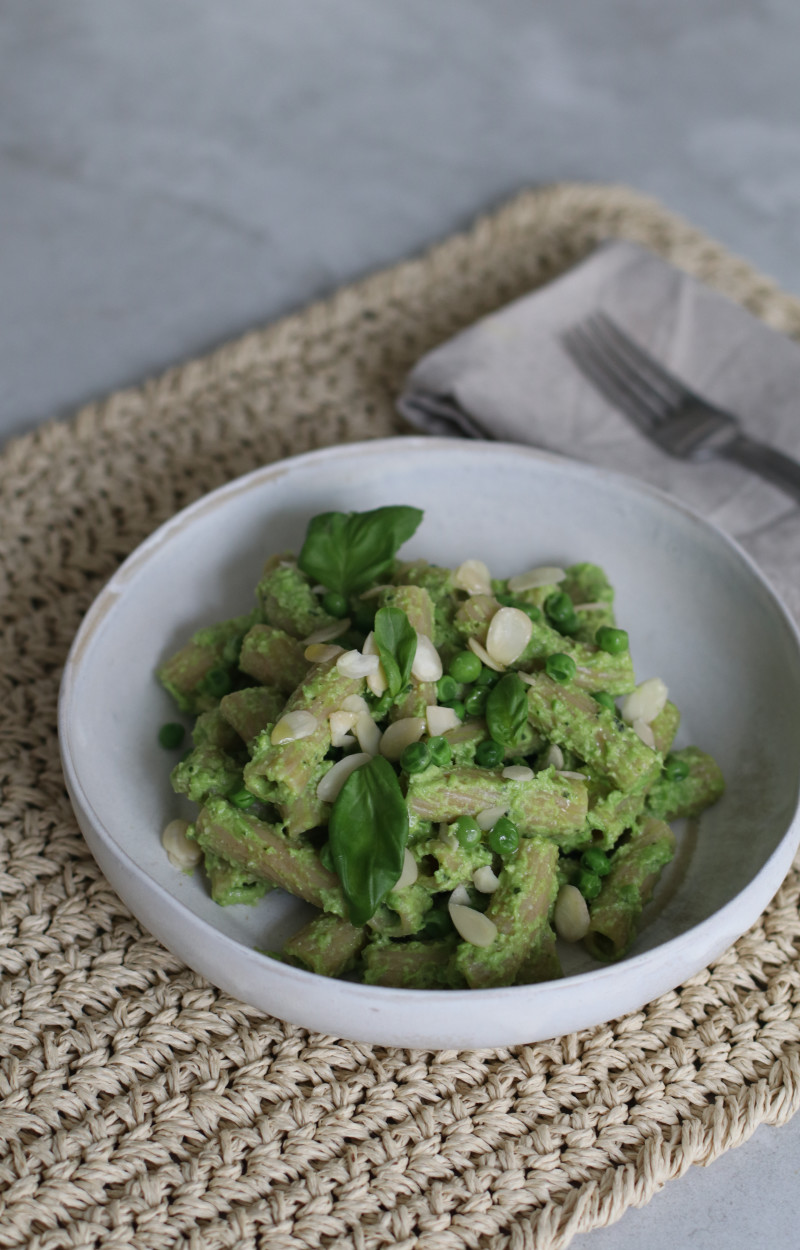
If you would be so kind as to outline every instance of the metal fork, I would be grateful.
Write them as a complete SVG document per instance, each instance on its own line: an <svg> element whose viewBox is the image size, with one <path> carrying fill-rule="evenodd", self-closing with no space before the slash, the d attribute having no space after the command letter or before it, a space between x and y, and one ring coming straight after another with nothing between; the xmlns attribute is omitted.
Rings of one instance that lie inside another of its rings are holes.
<svg viewBox="0 0 800 1250"><path fill-rule="evenodd" d="M664 451L678 458L700 461L719 456L735 461L779 487L800 504L800 462L742 432L739 418L715 406L693 391L636 343L605 312L596 312L564 333L562 341L571 359L585 376L611 403L625 414Z"/></svg>

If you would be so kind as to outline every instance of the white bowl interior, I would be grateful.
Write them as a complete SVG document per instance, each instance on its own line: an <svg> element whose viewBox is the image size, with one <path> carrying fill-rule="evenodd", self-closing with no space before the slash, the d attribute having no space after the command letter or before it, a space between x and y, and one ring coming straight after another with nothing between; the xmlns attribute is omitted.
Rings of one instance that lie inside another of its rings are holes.
<svg viewBox="0 0 800 1250"><path fill-rule="evenodd" d="M694 515L639 484L582 465L518 447L414 438L333 448L259 470L209 496L162 527L123 566L99 597L79 632L65 675L60 720L66 777L82 828L103 870L135 914L175 952L223 988L295 1022L365 1040L423 1045L496 1045L548 1036L629 1010L695 972L751 924L780 884L800 835L795 818L800 787L800 655L797 633L765 582L738 548ZM254 907L216 907L199 871L191 878L172 869L159 842L163 825L182 810L169 785L170 756L155 741L160 723L177 717L153 670L198 627L248 610L264 558L276 551L298 549L309 518L320 511L366 509L391 502L424 508L424 523L402 554L454 566L467 557L483 558L495 575L508 575L539 563L598 562L616 587L618 621L629 630L638 680L659 674L684 715L678 744L696 743L715 755L728 782L725 798L703 816L697 829L682 832L678 857L664 875L631 957L606 969L573 950L564 966L581 976L548 985L479 992L496 997L497 1014L480 1021L473 992L425 992L425 1020L419 1018L419 994L331 982L270 961L256 949L275 948L307 915L306 906L276 891Z"/></svg>

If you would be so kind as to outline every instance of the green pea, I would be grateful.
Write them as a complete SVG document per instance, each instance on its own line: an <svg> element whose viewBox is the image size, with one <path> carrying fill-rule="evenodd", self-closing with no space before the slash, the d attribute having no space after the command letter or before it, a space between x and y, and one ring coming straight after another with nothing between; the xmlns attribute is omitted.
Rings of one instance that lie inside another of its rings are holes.
<svg viewBox="0 0 800 1250"><path fill-rule="evenodd" d="M488 739L480 744L476 750L475 761L480 767L491 768L497 767L503 759L504 751L502 745L493 739Z"/></svg>
<svg viewBox="0 0 800 1250"><path fill-rule="evenodd" d="M447 767L452 761L452 750L450 745L444 737L440 736L435 736L428 739L427 743L430 754L431 763L439 767Z"/></svg>
<svg viewBox="0 0 800 1250"><path fill-rule="evenodd" d="M483 666L479 675L475 680L474 684L480 687L491 688L498 682L502 674L486 666Z"/></svg>
<svg viewBox="0 0 800 1250"><path fill-rule="evenodd" d="M480 716L485 709L488 695L488 690L484 687L476 687L467 694L464 700L465 711L470 715L475 716Z"/></svg>
<svg viewBox="0 0 800 1250"><path fill-rule="evenodd" d="M555 591L545 599L545 611L551 623L562 633L570 633L578 628L579 623L572 600L564 591Z"/></svg>
<svg viewBox="0 0 800 1250"><path fill-rule="evenodd" d="M460 846L465 849L469 849L478 845L482 840L483 832L473 817L466 815L460 817L454 822L452 829Z"/></svg>
<svg viewBox="0 0 800 1250"><path fill-rule="evenodd" d="M518 849L520 837L516 824L506 816L502 816L496 821L489 834L488 841L490 849L499 855L509 855Z"/></svg>
<svg viewBox="0 0 800 1250"><path fill-rule="evenodd" d="M581 863L585 869L599 877L604 877L610 872L611 864L607 855L603 850L598 847L592 847L583 852L581 859Z"/></svg>
<svg viewBox="0 0 800 1250"><path fill-rule="evenodd" d="M185 736L185 730L184 726L178 723L172 722L163 724L158 732L158 742L164 748L170 750L176 749L181 746Z"/></svg>
<svg viewBox="0 0 800 1250"><path fill-rule="evenodd" d="M689 774L689 764L683 759L678 758L673 755L669 755L665 762L663 771L666 778L671 781L683 781Z"/></svg>
<svg viewBox="0 0 800 1250"><path fill-rule="evenodd" d="M616 704L612 696L604 691L598 691L592 693L591 697L602 707L614 713L617 711Z"/></svg>
<svg viewBox="0 0 800 1250"><path fill-rule="evenodd" d="M616 655L628 650L629 642L628 633L624 630L602 625L595 633L595 643L602 650L611 655Z"/></svg>
<svg viewBox="0 0 800 1250"><path fill-rule="evenodd" d="M545 664L545 671L551 679L562 684L566 684L575 677L577 670L576 662L568 655L561 653L557 653L547 657Z"/></svg>
<svg viewBox="0 0 800 1250"><path fill-rule="evenodd" d="M348 615L348 603L346 597L339 592L333 591L329 591L322 597L321 604L323 608L329 615L339 619L343 618Z"/></svg>
<svg viewBox="0 0 800 1250"><path fill-rule="evenodd" d="M437 697L440 704L447 704L452 700L457 699L460 692L460 685L452 676L445 674L437 681Z"/></svg>
<svg viewBox="0 0 800 1250"><path fill-rule="evenodd" d="M495 596L497 600L502 606L513 607L518 609L527 614L532 621L540 621L544 615L539 607L535 606L508 594L502 594Z"/></svg>
<svg viewBox="0 0 800 1250"><path fill-rule="evenodd" d="M465 706L464 702L458 699L445 700L441 705L449 708L455 712L459 719L463 722L465 715Z"/></svg>
<svg viewBox="0 0 800 1250"><path fill-rule="evenodd" d="M230 802L239 809L246 809L252 806L256 801L255 796L243 787L232 794L228 796Z"/></svg>
<svg viewBox="0 0 800 1250"><path fill-rule="evenodd" d="M423 741L419 741L410 744L404 749L400 758L401 768L408 774L423 772L431 763L431 755L428 743Z"/></svg>
<svg viewBox="0 0 800 1250"><path fill-rule="evenodd" d="M483 666L478 656L469 649L458 653L454 656L448 667L448 673L457 683L473 683L479 675Z"/></svg>
<svg viewBox="0 0 800 1250"><path fill-rule="evenodd" d="M543 614L541 609L535 605L530 604L523 602L521 602L516 605L534 622L541 621L543 618Z"/></svg>
<svg viewBox="0 0 800 1250"><path fill-rule="evenodd" d="M602 887L602 883L600 877L594 872L585 870L579 873L576 883L578 888L586 900L590 901L596 898L599 894Z"/></svg>
<svg viewBox="0 0 800 1250"><path fill-rule="evenodd" d="M210 669L201 683L203 691L211 696L221 698L232 690L232 681L230 673L224 668L217 667Z"/></svg>

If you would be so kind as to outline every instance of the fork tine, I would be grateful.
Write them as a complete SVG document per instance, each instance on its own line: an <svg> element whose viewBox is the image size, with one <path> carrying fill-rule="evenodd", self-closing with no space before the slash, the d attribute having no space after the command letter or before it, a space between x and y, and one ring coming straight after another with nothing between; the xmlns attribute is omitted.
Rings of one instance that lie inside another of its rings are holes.
<svg viewBox="0 0 800 1250"><path fill-rule="evenodd" d="M665 406L662 400L654 410L627 371L610 362L603 350L587 330L585 325L573 327L563 335L563 343L574 363L613 406L621 408L632 421L648 434L664 414Z"/></svg>
<svg viewBox="0 0 800 1250"><path fill-rule="evenodd" d="M588 320L609 351L614 351L622 363L652 385L671 408L690 398L688 388L636 342L625 333L610 316L601 310L590 316Z"/></svg>
<svg viewBox="0 0 800 1250"><path fill-rule="evenodd" d="M605 333L603 324L592 315L582 325L582 330L592 338L599 357L604 360L606 368L627 385L638 397L640 402L648 408L654 420L660 420L667 416L676 401L668 397L643 374L637 363L630 363L631 353L625 354L619 350L616 340Z"/></svg>

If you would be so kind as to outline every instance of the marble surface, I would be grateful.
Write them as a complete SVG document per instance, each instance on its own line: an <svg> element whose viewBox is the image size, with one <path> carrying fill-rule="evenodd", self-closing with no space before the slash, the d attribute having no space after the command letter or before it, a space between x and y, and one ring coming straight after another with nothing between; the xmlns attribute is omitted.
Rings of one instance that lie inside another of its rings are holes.
<svg viewBox="0 0 800 1250"><path fill-rule="evenodd" d="M800 6L788 0L579 0L547 7L520 0L185 0L4 0L0 22L0 440L213 346L372 270L418 251L529 185L568 179L626 183L655 196L800 295L800 114L797 70ZM764 1126L741 1148L669 1185L642 1210L630 1210L616 1226L577 1237L575 1250L706 1250L795 1249L800 1116L779 1130Z"/></svg>

